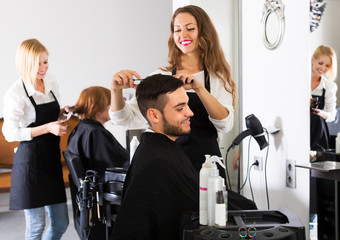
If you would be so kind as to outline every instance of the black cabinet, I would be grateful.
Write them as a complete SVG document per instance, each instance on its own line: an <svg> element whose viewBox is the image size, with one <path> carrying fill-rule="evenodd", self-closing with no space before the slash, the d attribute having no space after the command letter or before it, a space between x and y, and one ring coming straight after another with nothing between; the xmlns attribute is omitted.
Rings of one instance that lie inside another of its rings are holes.
<svg viewBox="0 0 340 240"><path fill-rule="evenodd" d="M311 199L310 200L310 214L317 214L318 230L318 240L328 240L330 239L339 240L339 213L339 181L335 180L325 179L317 177L311 177L310 186Z"/></svg>

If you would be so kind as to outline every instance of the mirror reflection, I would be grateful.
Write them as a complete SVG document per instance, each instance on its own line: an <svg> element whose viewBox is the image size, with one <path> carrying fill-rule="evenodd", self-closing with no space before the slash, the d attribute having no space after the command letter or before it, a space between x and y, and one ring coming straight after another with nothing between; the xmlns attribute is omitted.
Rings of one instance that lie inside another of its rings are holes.
<svg viewBox="0 0 340 240"><path fill-rule="evenodd" d="M338 56L340 53L340 31L334 27L334 23L338 22L340 21L340 17L339 13L340 9L340 1L327 1L327 5L319 4L315 11L320 15L320 21L317 28L314 27L310 35L310 58L319 45L323 45L332 47ZM340 106L340 93L338 90L335 97L337 97L336 106ZM311 27L315 25L313 20L311 20ZM339 69L339 64L337 60L337 69ZM338 77L335 80L338 86Z"/></svg>
<svg viewBox="0 0 340 240"><path fill-rule="evenodd" d="M340 53L340 44L339 39L340 35L340 31L334 28L334 23L339 22L340 18L339 14L340 6L340 1L335 1L311 0L310 11L311 9L310 36L310 57L311 65L310 82L311 94L314 99L311 108L311 149L317 150L310 155L316 154L311 160L314 161L337 161L336 154L340 149L336 149L336 135L340 130L339 119L340 121L339 112L340 100L339 96L337 70L339 66L335 55ZM322 179L324 178L310 177L310 223L312 227L310 231L310 239L336 239L335 235L337 225L334 220L334 211L330 212L326 210L331 208L336 209L338 202L334 200L339 197L339 189L337 181ZM316 114L312 113L314 109L318 109ZM327 189L326 193L323 189Z"/></svg>
<svg viewBox="0 0 340 240"><path fill-rule="evenodd" d="M311 138L311 150L323 151L323 152L331 148L334 148L334 144L330 140L329 132L326 123L333 122L336 116L336 98L337 86L334 80L336 76L337 66L336 54L332 47L321 45L314 51L311 62Z"/></svg>
<svg viewBox="0 0 340 240"><path fill-rule="evenodd" d="M339 42L340 32L335 29L333 23L339 21L340 17L338 13L340 9L340 1L317 1L311 0L310 11L310 33L311 39L310 50L311 72L311 95L315 96L313 105L320 103L319 106L310 106L316 110L316 114L322 117L325 121L327 125L327 131L321 132L320 128L317 129L320 135L322 133L323 137L324 138L328 139L328 143L320 139L316 141L315 133L311 130L311 149L320 148L313 146L318 141L320 141L320 145L335 152L335 137L340 129L339 122L337 115L340 98L339 96L337 75L338 63L336 55L340 53L340 44ZM323 104L319 99L320 97L325 100ZM315 127L315 122L312 121L311 127ZM315 116L311 116L311 118L316 118ZM325 89L325 93L323 93L323 89Z"/></svg>

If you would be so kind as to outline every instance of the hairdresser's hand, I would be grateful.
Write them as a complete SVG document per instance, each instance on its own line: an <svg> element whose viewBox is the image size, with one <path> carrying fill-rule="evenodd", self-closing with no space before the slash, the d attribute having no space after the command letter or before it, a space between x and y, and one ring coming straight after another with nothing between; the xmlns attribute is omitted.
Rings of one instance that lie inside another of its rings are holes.
<svg viewBox="0 0 340 240"><path fill-rule="evenodd" d="M133 78L141 79L140 75L136 72L131 70L122 70L113 75L111 86L111 88L112 92L114 90L118 90L128 88L135 88L138 86L134 84Z"/></svg>
<svg viewBox="0 0 340 240"><path fill-rule="evenodd" d="M68 116L67 115L70 111L73 115L74 114L76 110L75 107L76 106L66 106L65 105L64 109L63 113L64 111L64 116Z"/></svg>
<svg viewBox="0 0 340 240"><path fill-rule="evenodd" d="M178 72L174 77L181 79L184 83L184 88L187 90L192 89L196 91L196 89L203 87L204 87L196 78L194 75L183 72Z"/></svg>
<svg viewBox="0 0 340 240"><path fill-rule="evenodd" d="M320 110L321 109L312 108L313 113L320 116L325 120L326 120L328 116L327 115L324 111Z"/></svg>
<svg viewBox="0 0 340 240"><path fill-rule="evenodd" d="M53 134L57 136L64 136L67 132L69 128L68 125L63 125L61 121L56 121L48 123L48 131Z"/></svg>

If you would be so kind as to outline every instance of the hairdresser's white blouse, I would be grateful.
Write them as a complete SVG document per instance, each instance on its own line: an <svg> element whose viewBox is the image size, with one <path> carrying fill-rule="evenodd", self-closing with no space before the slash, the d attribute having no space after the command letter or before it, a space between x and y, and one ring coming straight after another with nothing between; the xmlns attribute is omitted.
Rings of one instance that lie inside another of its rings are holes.
<svg viewBox="0 0 340 240"><path fill-rule="evenodd" d="M219 79L210 75L210 92L222 105L228 109L229 115L224 119L220 120L212 119L209 115L209 119L213 124L217 130L224 133L228 132L232 129L234 121L234 110L232 104L232 97L231 93L227 92ZM147 127L147 121L140 112L137 102L136 97L133 97L130 101L126 101L124 108L118 111L109 111L110 116L111 120L114 124L121 125L130 128ZM204 71L195 74L197 80L204 84ZM158 70L151 74L151 75L160 73L166 75L171 75L171 72L167 72ZM194 90L187 90L187 92L194 92Z"/></svg>
<svg viewBox="0 0 340 240"><path fill-rule="evenodd" d="M4 107L3 112L4 122L3 126L2 131L7 141L11 142L14 141L27 141L32 140L31 133L31 128L27 128L28 125L35 121L36 116L35 114L35 110L31 102L27 96L22 83L22 79L18 79L6 92L4 98ZM54 98L51 92L52 90L59 103L60 98L58 85L54 78L50 75L46 75L44 79L45 89L45 94L35 90L32 84L28 83L25 83L26 88L29 96L32 96L35 101L37 105L54 101Z"/></svg>
<svg viewBox="0 0 340 240"><path fill-rule="evenodd" d="M325 88L325 105L323 110L327 116L326 122L330 122L335 120L336 112L336 102L337 98L336 97L336 93L338 88L335 82L331 81L327 78L325 76L321 76L321 80L318 86L313 90L311 92L312 95L322 96L323 89Z"/></svg>

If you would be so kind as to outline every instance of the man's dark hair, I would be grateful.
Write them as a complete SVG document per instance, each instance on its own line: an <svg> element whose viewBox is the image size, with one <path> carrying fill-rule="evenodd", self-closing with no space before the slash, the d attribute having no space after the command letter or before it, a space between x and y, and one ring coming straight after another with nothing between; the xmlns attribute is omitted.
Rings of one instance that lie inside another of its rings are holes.
<svg viewBox="0 0 340 240"><path fill-rule="evenodd" d="M136 96L139 108L141 112L148 122L147 115L147 110L150 108L154 108L158 110L162 113L165 106L167 102L166 94L176 91L179 88L183 86L183 81L172 76L168 75L156 74L157 75L152 75L144 79L138 86L136 90Z"/></svg>

